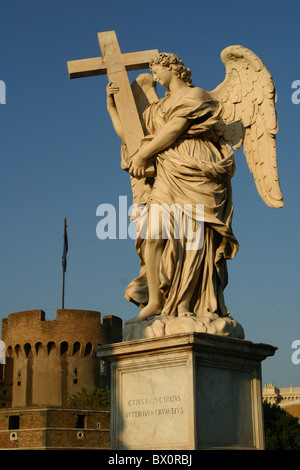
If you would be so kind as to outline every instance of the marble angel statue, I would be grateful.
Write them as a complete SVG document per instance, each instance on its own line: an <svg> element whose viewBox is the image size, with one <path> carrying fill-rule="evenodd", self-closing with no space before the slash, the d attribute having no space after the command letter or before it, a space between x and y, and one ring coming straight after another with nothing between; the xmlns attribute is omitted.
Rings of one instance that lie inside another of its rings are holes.
<svg viewBox="0 0 300 470"><path fill-rule="evenodd" d="M136 93L136 103L140 110L145 133L139 149L133 156L126 155L126 145L122 144L123 166L130 174L133 180L145 183L145 168L150 159L154 159L156 168L154 180L148 187L147 200L143 202L148 217L139 219L139 231L144 222L151 226L150 208L154 205L169 207L175 204L183 209L180 216L184 217L184 206L204 205L203 243L200 248L186 250L184 237L172 237L175 221L171 214L171 235L166 238L162 237L162 226L157 227L154 237L137 237L136 249L140 259L140 274L127 286L125 298L142 308L138 314L129 324L162 318L197 318L224 319L230 315L224 300L224 290L228 282L227 260L234 258L238 250L238 242L232 230L233 205L232 201L231 180L235 171L235 162L233 150L242 147L259 194L268 206L278 208L284 206L278 176L275 135L278 129L275 105L276 93L271 75L260 59L251 51L241 46L228 46L220 56L226 68L225 80L213 90L208 92L193 84L190 71L175 54L163 53L154 58L150 64L151 75L143 74L138 77L139 89L148 99L148 106L139 106L140 94ZM114 95L119 90L110 82L107 87L107 101L108 109L116 131L122 140L122 130L114 103ZM160 99L156 93L153 81L167 88L166 96ZM197 223L194 210L189 216Z"/></svg>

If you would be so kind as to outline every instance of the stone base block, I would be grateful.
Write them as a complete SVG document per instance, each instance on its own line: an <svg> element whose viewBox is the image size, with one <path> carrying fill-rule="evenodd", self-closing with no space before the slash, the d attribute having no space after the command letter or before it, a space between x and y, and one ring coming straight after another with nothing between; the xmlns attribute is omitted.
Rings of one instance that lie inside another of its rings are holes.
<svg viewBox="0 0 300 470"><path fill-rule="evenodd" d="M111 449L158 450L237 449L264 449L264 441L261 384L261 361L275 353L276 348L270 345L253 343L248 341L203 333L189 333L106 345L96 348L97 354L101 361L109 361L111 369L111 387L112 391L111 416Z"/></svg>

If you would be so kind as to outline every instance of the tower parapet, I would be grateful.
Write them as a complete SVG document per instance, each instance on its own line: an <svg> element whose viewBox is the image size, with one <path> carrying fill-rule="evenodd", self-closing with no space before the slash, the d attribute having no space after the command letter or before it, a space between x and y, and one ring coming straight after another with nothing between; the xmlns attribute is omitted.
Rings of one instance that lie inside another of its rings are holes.
<svg viewBox="0 0 300 470"><path fill-rule="evenodd" d="M89 390L95 385L99 385L99 376L98 363L94 353L94 347L101 344L113 343L122 341L122 320L115 316L104 316L102 324L100 312L85 310L62 309L57 311L56 320L46 321L44 310L36 310L14 313L2 320L2 339L6 346L8 361L7 367L12 368L12 394L9 389L9 384L4 380L0 385L0 390L6 388L5 397L12 396L12 403L7 405L13 407L39 405L64 406L67 397L80 391L83 386ZM9 370L5 375L9 376Z"/></svg>

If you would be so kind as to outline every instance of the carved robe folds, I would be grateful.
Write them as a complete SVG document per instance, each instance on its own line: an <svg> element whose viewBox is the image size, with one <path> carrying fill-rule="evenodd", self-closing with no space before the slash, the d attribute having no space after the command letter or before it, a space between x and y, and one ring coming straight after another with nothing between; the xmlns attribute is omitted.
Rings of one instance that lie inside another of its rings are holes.
<svg viewBox="0 0 300 470"><path fill-rule="evenodd" d="M185 205L204 206L204 242L200 249L185 250L186 239L172 236L174 221L171 214L171 236L166 240L160 264L160 287L164 298L162 314L177 316L177 307L183 301L189 301L189 311L197 315L208 315L212 312L224 317L229 314L224 302L223 291L227 284L227 273L226 260L234 257L238 249L238 243L231 228L233 210L230 180L235 170L234 156L231 147L220 140L214 131L214 125L219 121L221 109L218 102L212 100L203 102L193 97L182 97L174 106L170 106L168 96L150 105L144 113L144 120L148 133L144 140L150 140L167 122L175 117L184 117L190 121L190 126L172 145L157 155L157 175L146 207L148 209L154 204L171 206L177 204L184 210ZM136 248L141 260L139 277L131 282L127 288L125 298L139 305L146 305L148 301L148 293L143 255L146 240L142 238L137 238Z"/></svg>

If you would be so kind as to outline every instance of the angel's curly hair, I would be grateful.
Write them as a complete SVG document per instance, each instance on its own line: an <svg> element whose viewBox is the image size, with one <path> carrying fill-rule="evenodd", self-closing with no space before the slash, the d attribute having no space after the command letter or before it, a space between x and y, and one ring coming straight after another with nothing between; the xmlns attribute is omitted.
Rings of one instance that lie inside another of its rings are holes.
<svg viewBox="0 0 300 470"><path fill-rule="evenodd" d="M150 63L150 71L153 65L160 65L169 69L177 76L185 82L189 86L194 87L191 77L192 74L189 68L186 68L182 60L176 55L172 53L160 53L152 59Z"/></svg>

